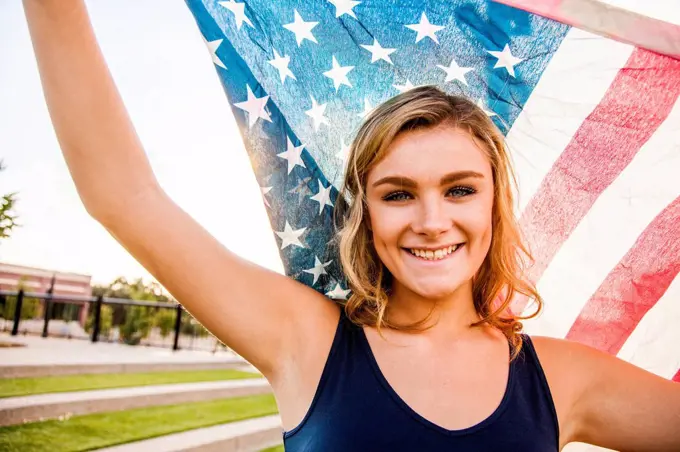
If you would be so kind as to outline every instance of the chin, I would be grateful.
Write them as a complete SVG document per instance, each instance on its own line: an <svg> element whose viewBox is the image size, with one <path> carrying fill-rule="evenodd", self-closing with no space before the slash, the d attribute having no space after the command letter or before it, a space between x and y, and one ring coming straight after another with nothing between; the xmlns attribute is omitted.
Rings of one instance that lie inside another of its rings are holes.
<svg viewBox="0 0 680 452"><path fill-rule="evenodd" d="M466 283L463 281L453 281L449 279L447 280L428 280L414 281L406 284L411 290L423 298L435 300L445 298L453 294Z"/></svg>

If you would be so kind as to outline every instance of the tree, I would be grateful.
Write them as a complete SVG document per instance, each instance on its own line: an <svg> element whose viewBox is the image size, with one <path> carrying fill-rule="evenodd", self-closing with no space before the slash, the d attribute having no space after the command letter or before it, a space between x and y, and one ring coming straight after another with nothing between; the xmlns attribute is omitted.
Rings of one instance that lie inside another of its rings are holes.
<svg viewBox="0 0 680 452"><path fill-rule="evenodd" d="M126 299L138 301L164 302L169 304L173 301L164 293L161 285L154 281L148 283L139 278L131 282L123 277L117 277L109 286L94 285L92 292L95 297L101 296L105 297ZM121 337L126 344L135 345L148 335L156 319L153 314L154 308L139 306L119 306L115 305L112 312L112 325L118 325ZM164 329L167 322L163 320ZM165 331L161 328L161 334ZM174 319L172 324L171 329L174 325Z"/></svg>
<svg viewBox="0 0 680 452"><path fill-rule="evenodd" d="M100 321L100 334L107 336L111 330L112 324L113 314L113 310L111 306L103 305L101 306ZM85 325L85 331L91 334L93 326L95 313L93 309L91 309L88 315Z"/></svg>
<svg viewBox="0 0 680 452"><path fill-rule="evenodd" d="M205 337L210 334L207 329L200 324L194 317L190 315L186 315L182 317L181 329L181 333L184 334L195 337Z"/></svg>
<svg viewBox="0 0 680 452"><path fill-rule="evenodd" d="M21 226L16 221L18 218L14 211L15 205L17 200L16 196L17 192L3 195L0 201L0 239L5 239L9 237L14 228ZM1 159L0 162L0 171L4 170L5 168Z"/></svg>
<svg viewBox="0 0 680 452"><path fill-rule="evenodd" d="M39 299L24 296L26 297L23 298L20 319L32 319L37 317L41 303ZM16 307L17 300L17 296L7 297L4 307L0 312L5 319L13 319ZM25 284L26 278L25 276L21 276L18 281L16 289L17 293L21 290L27 291Z"/></svg>
<svg viewBox="0 0 680 452"><path fill-rule="evenodd" d="M127 310L125 322L120 328L120 335L126 344L131 345L138 345L142 339L148 335L152 325L152 320L149 314L149 308L140 306L132 306Z"/></svg>
<svg viewBox="0 0 680 452"><path fill-rule="evenodd" d="M168 296L164 294L162 287L159 283L152 281L147 283L141 277L131 282L124 277L119 277L107 286L97 285L93 286L92 293L95 297L100 296L114 298L130 299L140 301L148 301L169 302L173 301Z"/></svg>
<svg viewBox="0 0 680 452"><path fill-rule="evenodd" d="M175 309L163 309L159 309L154 318L154 323L159 329L160 334L162 338L166 338L174 328L175 323L177 314Z"/></svg>

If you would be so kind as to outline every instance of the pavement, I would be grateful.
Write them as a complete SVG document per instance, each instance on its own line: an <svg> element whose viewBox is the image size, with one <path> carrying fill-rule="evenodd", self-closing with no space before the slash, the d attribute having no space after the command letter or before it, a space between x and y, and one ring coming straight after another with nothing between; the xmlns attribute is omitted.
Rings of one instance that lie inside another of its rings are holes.
<svg viewBox="0 0 680 452"><path fill-rule="evenodd" d="M215 352L195 350L174 350L167 348L138 345L132 346L119 343L92 342L88 340L30 336L11 336L6 333L0 335L0 342L9 342L25 345L21 347L0 347L0 378L22 378L64 375L113 373L165 372L191 370L234 369L259 373L255 368L235 353L228 350L219 350Z"/></svg>
<svg viewBox="0 0 680 452"><path fill-rule="evenodd" d="M238 359L238 355L229 351L219 351L215 352L195 350L182 350L174 351L170 348L139 346L133 346L117 343L107 343L103 342L93 343L88 340L32 336L13 336L6 333L0 335L0 341L18 343L26 346L16 347L0 348L0 368L7 366L55 365L92 364L109 364L160 363L175 362L196 363L223 362L227 360Z"/></svg>

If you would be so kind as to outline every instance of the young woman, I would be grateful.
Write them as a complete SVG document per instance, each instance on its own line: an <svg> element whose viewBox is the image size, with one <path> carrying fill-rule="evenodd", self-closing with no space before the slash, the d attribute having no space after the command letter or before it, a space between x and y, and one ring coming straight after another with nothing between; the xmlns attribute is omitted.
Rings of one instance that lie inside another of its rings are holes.
<svg viewBox="0 0 680 452"><path fill-rule="evenodd" d="M523 249L512 210L512 177L501 135L482 111L465 99L449 96L433 87L419 88L393 98L375 110L362 127L353 143L343 192L338 205L341 260L354 294L343 307L293 280L249 263L227 250L168 198L157 182L99 50L82 0L23 0L49 111L66 161L86 209L196 317L222 341L260 369L272 385L282 417L286 448L291 451L555 451L575 440L621 450L642 451L680 451L680 386L599 351L568 341L522 335L520 322L505 309L514 293L522 293L542 302L532 285L521 279Z"/></svg>

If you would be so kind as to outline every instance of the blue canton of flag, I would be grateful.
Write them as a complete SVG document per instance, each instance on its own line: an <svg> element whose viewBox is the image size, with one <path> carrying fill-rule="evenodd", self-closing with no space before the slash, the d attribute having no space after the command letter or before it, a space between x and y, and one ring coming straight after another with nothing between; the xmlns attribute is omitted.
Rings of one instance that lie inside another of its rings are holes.
<svg viewBox="0 0 680 452"><path fill-rule="evenodd" d="M333 298L344 299L349 295L333 239L333 209L342 179L348 148L365 115L376 105L416 85L435 84L450 93L465 95L477 102L506 134L513 124L570 27L490 1L467 1L307 0L251 0L245 1L186 0L205 40L239 126L257 178L287 275Z"/></svg>

